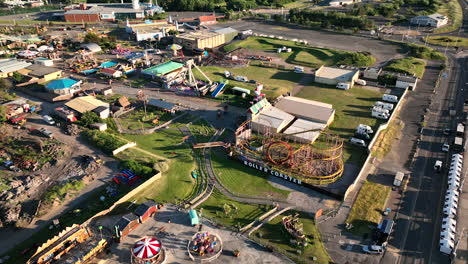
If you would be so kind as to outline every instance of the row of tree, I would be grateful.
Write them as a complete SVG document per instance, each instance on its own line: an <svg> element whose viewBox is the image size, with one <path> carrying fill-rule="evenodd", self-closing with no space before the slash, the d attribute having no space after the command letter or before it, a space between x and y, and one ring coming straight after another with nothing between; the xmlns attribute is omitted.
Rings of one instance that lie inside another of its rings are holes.
<svg viewBox="0 0 468 264"><path fill-rule="evenodd" d="M396 0L390 3L376 4L370 4L368 3L359 5L355 5L352 14L357 16L361 16L365 15L370 16L375 16L380 15L386 17L391 17L395 15L399 9L404 8L407 10L412 10L412 8L423 9L425 13L433 13L437 10L441 3L440 0Z"/></svg>
<svg viewBox="0 0 468 264"><path fill-rule="evenodd" d="M361 17L338 12L330 12L316 11L304 9L290 9L289 14L290 22L303 25L308 25L311 23L318 23L324 28L328 28L331 26L346 28L369 29L373 27L373 22L364 17Z"/></svg>

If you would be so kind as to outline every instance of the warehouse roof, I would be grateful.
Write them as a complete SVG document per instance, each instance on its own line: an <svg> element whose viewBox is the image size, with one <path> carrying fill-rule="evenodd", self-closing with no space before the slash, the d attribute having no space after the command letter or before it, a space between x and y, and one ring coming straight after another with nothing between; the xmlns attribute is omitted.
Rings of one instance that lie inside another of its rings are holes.
<svg viewBox="0 0 468 264"><path fill-rule="evenodd" d="M25 69L30 70L30 72L28 72L28 75L40 78L46 75L60 71L62 70L56 68L50 67L45 66L37 64L34 64L30 66Z"/></svg>
<svg viewBox="0 0 468 264"><path fill-rule="evenodd" d="M157 99L150 99L148 103L150 105L167 110L173 110L175 106L176 105L166 101L164 101Z"/></svg>
<svg viewBox="0 0 468 264"><path fill-rule="evenodd" d="M92 96L85 96L81 97L78 97L72 100L71 100L65 104L68 107L80 113L85 113L83 112L91 111L99 107L100 106L109 107L109 104L99 100Z"/></svg>
<svg viewBox="0 0 468 264"><path fill-rule="evenodd" d="M93 14L101 14L99 13L103 10L101 7L93 6L90 8L85 10L77 9L73 9L65 12L65 15L76 15Z"/></svg>
<svg viewBox="0 0 468 264"><path fill-rule="evenodd" d="M331 67L321 66L320 68L316 70L315 75L315 76L323 78L339 80L344 82L351 81L352 77L358 72L358 70L354 70L337 68Z"/></svg>
<svg viewBox="0 0 468 264"><path fill-rule="evenodd" d="M206 39L220 35L221 33L216 32L202 31L197 31L193 32L189 32L181 34L176 36L176 38L182 39L195 40L199 39L201 40Z"/></svg>
<svg viewBox="0 0 468 264"><path fill-rule="evenodd" d="M271 127L277 130L282 128L293 121L295 117L275 107L270 107L262 111L260 115L252 121L252 122L263 125L267 127Z"/></svg>
<svg viewBox="0 0 468 264"><path fill-rule="evenodd" d="M175 70L177 70L183 67L184 65L181 63L170 61L169 61L146 69L142 71L144 73L157 76L161 76L171 72Z"/></svg>
<svg viewBox="0 0 468 264"><path fill-rule="evenodd" d="M326 128L326 124L324 124L303 119L298 119L282 133L287 134L295 134L290 136L293 138L297 138L302 139L306 141L312 142L316 140L320 134L321 130L323 130Z"/></svg>
<svg viewBox="0 0 468 264"><path fill-rule="evenodd" d="M230 27L226 27L224 28L217 29L212 31L215 32L222 34L227 34L236 33L237 35L238 31L237 30Z"/></svg>
<svg viewBox="0 0 468 264"><path fill-rule="evenodd" d="M23 69L31 65L32 64L24 61L13 59L8 59L6 60L1 60L0 63L0 72L5 73L15 72L15 71Z"/></svg>
<svg viewBox="0 0 468 264"><path fill-rule="evenodd" d="M310 100L305 99L292 96L288 96L281 99L275 106L280 109L293 115L303 118L321 122L322 123L327 123L334 114L335 110L333 109L331 104L324 103L316 101Z"/></svg>

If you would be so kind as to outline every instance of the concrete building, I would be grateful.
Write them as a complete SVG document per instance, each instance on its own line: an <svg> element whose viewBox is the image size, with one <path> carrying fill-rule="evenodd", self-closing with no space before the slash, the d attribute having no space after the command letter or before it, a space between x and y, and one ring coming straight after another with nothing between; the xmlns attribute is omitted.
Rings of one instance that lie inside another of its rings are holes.
<svg viewBox="0 0 468 264"><path fill-rule="evenodd" d="M200 25L212 25L217 23L217 20L215 15L210 15L208 16L201 16L198 18L199 24Z"/></svg>
<svg viewBox="0 0 468 264"><path fill-rule="evenodd" d="M3 60L0 60L0 78L7 78L13 75L13 73L19 70L23 69L32 65L31 63L20 60L12 59L7 59Z"/></svg>
<svg viewBox="0 0 468 264"><path fill-rule="evenodd" d="M80 48L85 50L91 53L94 53L102 51L101 47L98 44L94 43L85 43L80 45Z"/></svg>
<svg viewBox="0 0 468 264"><path fill-rule="evenodd" d="M92 96L81 96L83 97L78 97L72 100L71 100L65 104L67 107L80 114L82 114L89 111L93 111L98 112L99 117L104 118L104 119L108 117L110 112L109 108L110 104L99 100Z"/></svg>
<svg viewBox="0 0 468 264"><path fill-rule="evenodd" d="M422 26L426 26L435 27L437 28L445 25L448 24L448 17L445 16L437 13L434 14L425 16L417 16L410 19L410 23L413 24Z"/></svg>
<svg viewBox="0 0 468 264"><path fill-rule="evenodd" d="M82 81L70 78L64 78L62 79L54 80L46 84L45 87L47 91L60 95L72 95L81 90L81 86Z"/></svg>
<svg viewBox="0 0 468 264"><path fill-rule="evenodd" d="M38 64L34 64L22 70L21 71L22 74L38 79L37 83L42 83L51 81L62 77L62 70L56 68L43 66Z"/></svg>
<svg viewBox="0 0 468 264"><path fill-rule="evenodd" d="M329 6L341 6L350 5L356 3L361 2L361 0L332 0L329 2Z"/></svg>
<svg viewBox="0 0 468 264"><path fill-rule="evenodd" d="M164 21L152 21L148 20L142 23L131 23L127 20L126 28L126 32L133 35L137 41L150 40L157 40L161 38L166 37L170 30L179 30L178 24L171 24Z"/></svg>
<svg viewBox="0 0 468 264"><path fill-rule="evenodd" d="M396 76L397 78L395 86L397 88L405 89L409 89L411 90L415 89L418 81L418 78L416 77L399 74Z"/></svg>
<svg viewBox="0 0 468 264"><path fill-rule="evenodd" d="M365 79L374 80L374 81L378 80L379 75L381 74L382 70L383 69L379 68L369 67L371 68L366 68L363 72L363 78Z"/></svg>
<svg viewBox="0 0 468 264"><path fill-rule="evenodd" d="M225 43L224 35L220 34L216 32L198 31L189 32L178 35L174 38L174 43L178 44L182 46L187 49L198 49L213 48L221 45Z"/></svg>
<svg viewBox="0 0 468 264"><path fill-rule="evenodd" d="M122 71L113 69L111 68L103 68L100 70L100 74L105 76L107 77L114 78L118 78L122 76L123 75Z"/></svg>
<svg viewBox="0 0 468 264"><path fill-rule="evenodd" d="M324 124L327 126L331 124L334 119L335 111L331 104L324 103L292 96L288 96L280 99L274 106L278 108L301 119L312 121L318 123Z"/></svg>
<svg viewBox="0 0 468 264"><path fill-rule="evenodd" d="M33 60L34 64L36 64L44 66L50 67L54 65L54 61L51 59L46 58L42 57L40 57Z"/></svg>
<svg viewBox="0 0 468 264"><path fill-rule="evenodd" d="M354 70L337 68L322 66L315 71L315 82L325 84L331 85L335 85L339 83L349 83L352 88L354 83L359 77L359 70Z"/></svg>

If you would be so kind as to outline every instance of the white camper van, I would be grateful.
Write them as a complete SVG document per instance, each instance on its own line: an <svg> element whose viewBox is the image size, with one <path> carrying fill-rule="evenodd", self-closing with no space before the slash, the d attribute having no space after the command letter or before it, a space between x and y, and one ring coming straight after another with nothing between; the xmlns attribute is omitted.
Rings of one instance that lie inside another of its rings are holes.
<svg viewBox="0 0 468 264"><path fill-rule="evenodd" d="M367 84L367 82L366 81L361 79L358 79L354 82L359 85L366 86Z"/></svg>
<svg viewBox="0 0 468 264"><path fill-rule="evenodd" d="M389 118L389 114L381 112L373 111L372 112L372 117L374 117L380 119L385 119L385 120Z"/></svg>
<svg viewBox="0 0 468 264"><path fill-rule="evenodd" d="M364 140L352 137L350 139L350 143L354 145L362 147L366 147L367 146Z"/></svg>
<svg viewBox="0 0 468 264"><path fill-rule="evenodd" d="M351 88L350 84L346 83L338 83L336 86L336 88L345 90L349 90Z"/></svg>
<svg viewBox="0 0 468 264"><path fill-rule="evenodd" d="M364 134L370 134L374 133L372 129L369 125L361 124L359 124L356 128L356 133L362 134L366 133Z"/></svg>
<svg viewBox="0 0 468 264"><path fill-rule="evenodd" d="M374 107L378 107L381 108L392 111L394 107L394 105L390 103L380 102L382 101L377 101L374 105Z"/></svg>
<svg viewBox="0 0 468 264"><path fill-rule="evenodd" d="M390 113L390 111L386 109L374 106L374 107L370 109L374 112L380 112L385 113L389 115Z"/></svg>
<svg viewBox="0 0 468 264"><path fill-rule="evenodd" d="M382 96L382 100L387 102L396 103L398 102L398 97L394 95L386 94L385 94Z"/></svg>

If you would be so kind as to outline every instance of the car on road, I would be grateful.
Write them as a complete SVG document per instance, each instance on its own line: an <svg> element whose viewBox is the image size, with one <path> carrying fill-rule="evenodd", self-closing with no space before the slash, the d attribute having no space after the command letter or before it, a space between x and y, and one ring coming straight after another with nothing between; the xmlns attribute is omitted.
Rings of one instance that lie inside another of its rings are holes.
<svg viewBox="0 0 468 264"><path fill-rule="evenodd" d="M367 246L362 246L362 250L364 253L371 254L382 254L384 252L384 248L382 246L374 245L371 245Z"/></svg>
<svg viewBox="0 0 468 264"><path fill-rule="evenodd" d="M451 134L451 130L447 128L443 130L443 134L449 136Z"/></svg>
<svg viewBox="0 0 468 264"><path fill-rule="evenodd" d="M450 148L449 144L443 144L442 149L443 152L448 152Z"/></svg>
<svg viewBox="0 0 468 264"><path fill-rule="evenodd" d="M441 172L443 163L441 162L443 161L438 160L435 162L434 169L435 170L438 172Z"/></svg>

